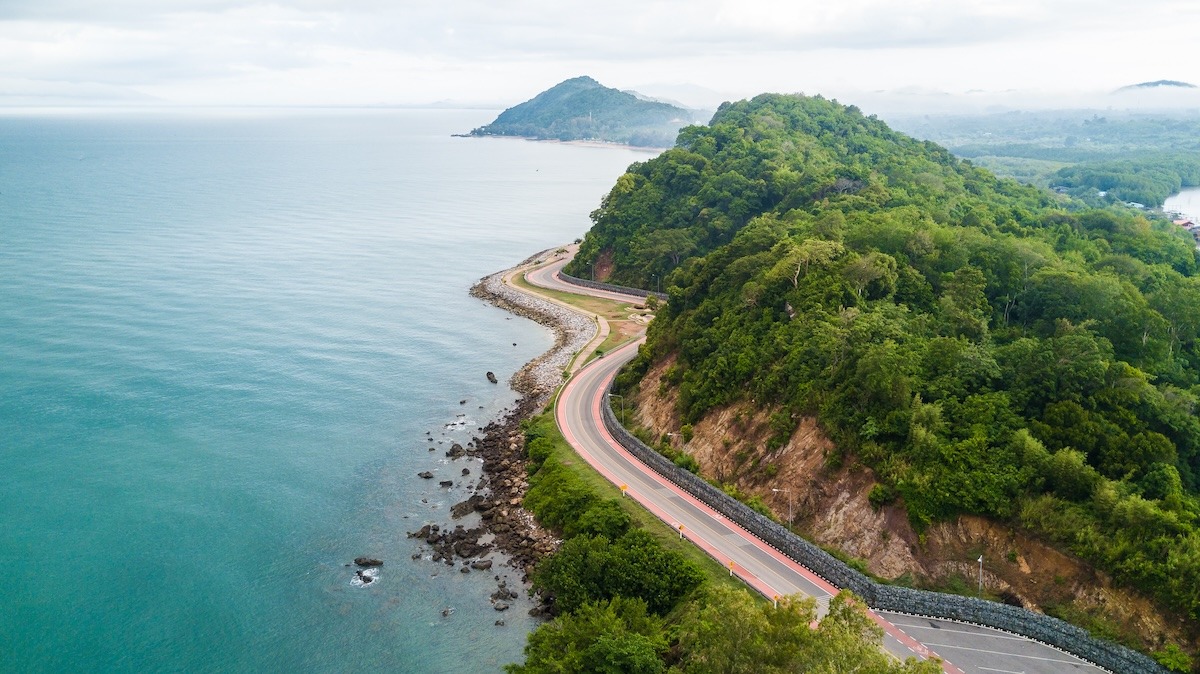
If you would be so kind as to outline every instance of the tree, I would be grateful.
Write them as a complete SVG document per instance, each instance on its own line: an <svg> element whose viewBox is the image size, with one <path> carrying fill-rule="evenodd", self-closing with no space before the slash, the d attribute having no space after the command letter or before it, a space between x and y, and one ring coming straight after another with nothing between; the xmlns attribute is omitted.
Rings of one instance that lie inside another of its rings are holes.
<svg viewBox="0 0 1200 674"><path fill-rule="evenodd" d="M524 664L509 664L504 670L510 674L560 674L568 672L606 674L657 674L665 669L661 656L668 647L661 620L648 613L645 603L640 600L617 597L609 601L584 603L575 613L559 616L530 633L524 650L526 658Z"/></svg>
<svg viewBox="0 0 1200 674"><path fill-rule="evenodd" d="M843 253L844 248L840 242L817 239L806 239L798 244L789 239L786 243L786 253L776 266L777 271L773 270L771 276L789 276L793 287L798 289L799 279L802 273L806 274L811 264L827 265Z"/></svg>
<svg viewBox="0 0 1200 674"><path fill-rule="evenodd" d="M862 605L844 591L831 600L829 612L814 630L810 625L817 619L813 599L796 596L779 599L777 608L745 591L709 586L702 597L692 604L680 620L679 637L682 670L690 674L782 674L786 672L810 672L824 674L841 674L847 672L869 672L877 674L933 674L942 670L935 661L919 662L913 657L902 663L881 651L882 632L867 616Z"/></svg>
<svg viewBox="0 0 1200 674"><path fill-rule="evenodd" d="M612 542L604 536L579 535L566 541L557 553L541 562L534 573L534 585L554 597L556 611L571 612L588 602L605 600L620 596L644 600L651 612L663 616L702 581L703 575L693 564L677 553L666 549L648 532L634 529Z"/></svg>
<svg viewBox="0 0 1200 674"><path fill-rule="evenodd" d="M939 300L939 304L943 318L952 336L962 336L973 341L980 341L987 335L988 325L991 310L984 292L986 281L984 275L979 269L972 266L967 266L958 269L950 275L945 284L945 288Z"/></svg>
<svg viewBox="0 0 1200 674"><path fill-rule="evenodd" d="M870 288L872 292L867 296L884 297L895 291L895 286L898 276L896 260L892 256L873 251L850 262L843 270L843 274L852 287L859 298L863 297L865 292Z"/></svg>

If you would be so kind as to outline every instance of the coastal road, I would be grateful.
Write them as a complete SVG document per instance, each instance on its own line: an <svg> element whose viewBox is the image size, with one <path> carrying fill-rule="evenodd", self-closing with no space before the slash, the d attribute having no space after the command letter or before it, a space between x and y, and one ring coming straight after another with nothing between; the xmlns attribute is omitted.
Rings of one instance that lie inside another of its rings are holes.
<svg viewBox="0 0 1200 674"><path fill-rule="evenodd" d="M608 299L620 302L630 302L641 303L646 299L639 296L622 293L596 289L586 288L563 281L557 275L572 258L574 252L573 248L568 248L569 254L559 257L552 257L550 262L526 272L525 276L527 281L533 285L553 290L577 294L581 294Z"/></svg>
<svg viewBox="0 0 1200 674"><path fill-rule="evenodd" d="M607 388L618 369L635 356L640 340L609 353L578 371L560 392L556 408L556 420L566 439L585 460L625 492L750 585L768 598L799 594L815 598L822 616L836 588L666 480L632 456L609 433L602 422L601 411ZM992 674L1052 674L1058 672L1103 672L1099 667L1043 644L993 629L901 614L871 611L870 615L885 631L884 649L898 657L943 658L943 670L949 673ZM566 262L563 258L526 273L526 279L533 285L625 301L633 299L629 295L581 288L558 280L557 273Z"/></svg>

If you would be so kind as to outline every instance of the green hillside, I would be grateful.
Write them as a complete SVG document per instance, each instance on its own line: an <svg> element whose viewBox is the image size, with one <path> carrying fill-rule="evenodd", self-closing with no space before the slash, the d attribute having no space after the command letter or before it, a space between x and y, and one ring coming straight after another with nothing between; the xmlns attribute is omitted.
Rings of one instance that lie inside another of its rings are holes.
<svg viewBox="0 0 1200 674"><path fill-rule="evenodd" d="M748 399L773 410L773 443L785 442L800 415L817 415L841 450L872 468L880 480L871 501L902 503L917 529L970 512L1006 521L1051 539L1194 621L1200 618L1200 500L1200 419L1200 283L1195 242L1166 221L1151 221L1126 209L1097 210L978 169L933 143L916 141L857 111L818 97L767 95L721 107L710 126L684 128L674 149L630 168L600 205L573 269L582 275L595 260L608 280L645 287L664 274L671 302L650 328L649 342L621 385L630 387L655 361L677 358L662 385L679 387L681 414L688 423L727 403Z"/></svg>
<svg viewBox="0 0 1200 674"><path fill-rule="evenodd" d="M692 113L670 104L641 99L631 94L603 86L591 77L582 76L567 80L539 94L532 99L504 111L492 123L470 131L474 136L513 136L545 140L595 140L647 147L666 147L674 144L677 129L692 122Z"/></svg>

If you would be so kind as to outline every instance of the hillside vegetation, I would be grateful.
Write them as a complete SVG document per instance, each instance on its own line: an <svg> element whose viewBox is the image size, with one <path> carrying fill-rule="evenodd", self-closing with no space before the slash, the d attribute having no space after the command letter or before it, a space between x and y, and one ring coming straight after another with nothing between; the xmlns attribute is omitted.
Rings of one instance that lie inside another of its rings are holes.
<svg viewBox="0 0 1200 674"><path fill-rule="evenodd" d="M638 98L632 94L606 87L590 77L583 76L567 80L539 94L532 99L504 111L492 123L472 130L471 135L515 136L543 140L596 140L648 147L666 147L673 143L678 129L691 121L691 112L670 104Z"/></svg>
<svg viewBox="0 0 1200 674"><path fill-rule="evenodd" d="M733 401L749 400L772 410L773 442L784 443L801 415L817 415L841 450L874 469L879 480L872 502L902 502L917 529L969 512L1030 529L1063 545L1127 585L1139 588L1190 621L1200 620L1200 501L1200 422L1195 415L1200 387L1200 282L1195 244L1175 227L1128 211L1094 209L976 168L933 143L917 141L850 107L816 97L767 95L721 107L710 127L684 128L674 149L629 169L604 200L574 264L578 275L599 259L608 281L647 287L656 276L666 275L670 303L651 326L648 344L621 384L631 387L651 364L676 357L664 380L643 385L677 387L685 424Z"/></svg>

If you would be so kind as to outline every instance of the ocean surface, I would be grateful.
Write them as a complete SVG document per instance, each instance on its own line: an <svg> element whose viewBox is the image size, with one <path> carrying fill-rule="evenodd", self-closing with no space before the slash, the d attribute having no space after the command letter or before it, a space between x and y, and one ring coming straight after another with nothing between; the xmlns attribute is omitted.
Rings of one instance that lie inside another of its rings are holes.
<svg viewBox="0 0 1200 674"><path fill-rule="evenodd" d="M629 150L449 136L491 121L495 111L284 112L0 117L0 629L0 670L28 672L491 671L520 658L525 635L534 625L524 599L502 615L487 603L498 573L517 579L508 568L472 574L411 557L418 545L404 535L427 521L443 522L480 473L475 460L447 464L442 452L454 441L465 442L516 397L483 377L491 369L502 380L553 342L547 330L467 296L474 280L585 233L589 214L627 165L650 155ZM377 583L356 587L348 562L363 554L385 559ZM415 477L432 469L438 480Z"/></svg>

